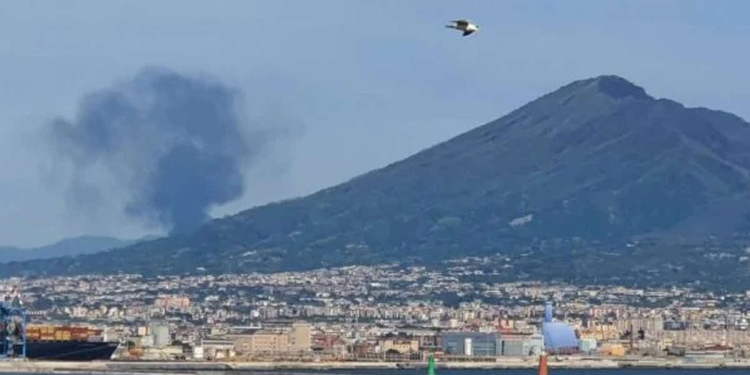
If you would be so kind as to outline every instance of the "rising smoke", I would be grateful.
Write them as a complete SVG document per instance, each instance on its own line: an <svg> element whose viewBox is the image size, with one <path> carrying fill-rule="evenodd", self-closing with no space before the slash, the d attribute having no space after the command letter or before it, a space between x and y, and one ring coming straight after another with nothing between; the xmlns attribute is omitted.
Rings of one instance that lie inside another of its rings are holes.
<svg viewBox="0 0 750 375"><path fill-rule="evenodd" d="M87 95L81 101L75 120L56 119L50 123L51 139L59 155L71 159L74 170L69 195L84 210L86 197L92 197L92 187L82 181L85 172L97 165L110 173L127 195L125 214L170 228L172 234L185 233L195 229L209 218L208 211L212 206L227 203L241 197L245 191L243 170L266 143L265 132L259 127L252 127L243 120L239 106L240 92L213 79L187 76L164 68L148 67L141 70L130 80Z"/></svg>

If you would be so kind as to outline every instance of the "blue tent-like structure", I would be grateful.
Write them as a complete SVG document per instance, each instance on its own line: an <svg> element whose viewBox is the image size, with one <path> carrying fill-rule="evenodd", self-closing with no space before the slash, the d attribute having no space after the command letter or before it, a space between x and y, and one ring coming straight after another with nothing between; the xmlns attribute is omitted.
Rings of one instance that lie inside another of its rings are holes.
<svg viewBox="0 0 750 375"><path fill-rule="evenodd" d="M545 306L544 321L542 325L542 329L544 340L545 351L550 354L574 353L579 351L579 343L573 328L566 323L553 321L553 310L551 302L547 302Z"/></svg>

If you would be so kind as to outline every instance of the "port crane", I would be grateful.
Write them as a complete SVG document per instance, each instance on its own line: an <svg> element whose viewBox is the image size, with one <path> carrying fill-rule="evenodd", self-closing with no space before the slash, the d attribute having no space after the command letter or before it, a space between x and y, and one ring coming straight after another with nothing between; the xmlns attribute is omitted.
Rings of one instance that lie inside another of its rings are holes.
<svg viewBox="0 0 750 375"><path fill-rule="evenodd" d="M0 358L4 359L11 358L26 358L26 325L28 321L28 314L22 303L18 286L13 286L10 292L4 296L3 300L0 305Z"/></svg>

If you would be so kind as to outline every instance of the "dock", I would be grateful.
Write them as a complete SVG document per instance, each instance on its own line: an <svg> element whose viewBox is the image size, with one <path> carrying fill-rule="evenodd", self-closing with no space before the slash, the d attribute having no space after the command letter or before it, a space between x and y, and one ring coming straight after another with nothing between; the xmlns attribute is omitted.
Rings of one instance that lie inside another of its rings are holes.
<svg viewBox="0 0 750 375"><path fill-rule="evenodd" d="M287 362L218 362L196 361L104 361L82 362L13 360L0 361L0 373L18 373L22 372L49 373L104 373L116 375L124 375L145 373L193 374L205 372L240 372L258 370L337 370L382 369L392 370L422 368L428 369L427 362ZM688 361L681 359L581 359L577 358L557 359L550 356L547 360L547 366L550 370L559 369L609 369L626 368L659 369L716 369L725 368L750 369L750 360ZM494 362L436 362L437 369L538 369L540 364L538 356L528 358L499 358Z"/></svg>

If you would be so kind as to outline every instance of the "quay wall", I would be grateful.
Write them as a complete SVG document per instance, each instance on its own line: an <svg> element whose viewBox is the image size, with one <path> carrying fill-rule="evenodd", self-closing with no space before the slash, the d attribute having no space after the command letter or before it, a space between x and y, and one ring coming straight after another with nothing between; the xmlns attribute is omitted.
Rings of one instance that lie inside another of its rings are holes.
<svg viewBox="0 0 750 375"><path fill-rule="evenodd" d="M42 361L24 361L8 360L0 362L0 373L23 373L27 372L58 373L105 373L115 375L127 375L146 372L153 372L175 374L186 374L207 371L219 371L223 372L259 370L334 370L379 369L426 368L427 364L422 362L252 362L148 361L104 361L82 362ZM683 359L667 359L641 358L637 359L573 358L558 359L550 357L547 365L552 369L585 369L646 368L695 368L699 369L740 368L750 369L750 360L723 359L719 360L687 361ZM437 362L437 369L532 369L538 366L538 358L499 358L493 362Z"/></svg>

